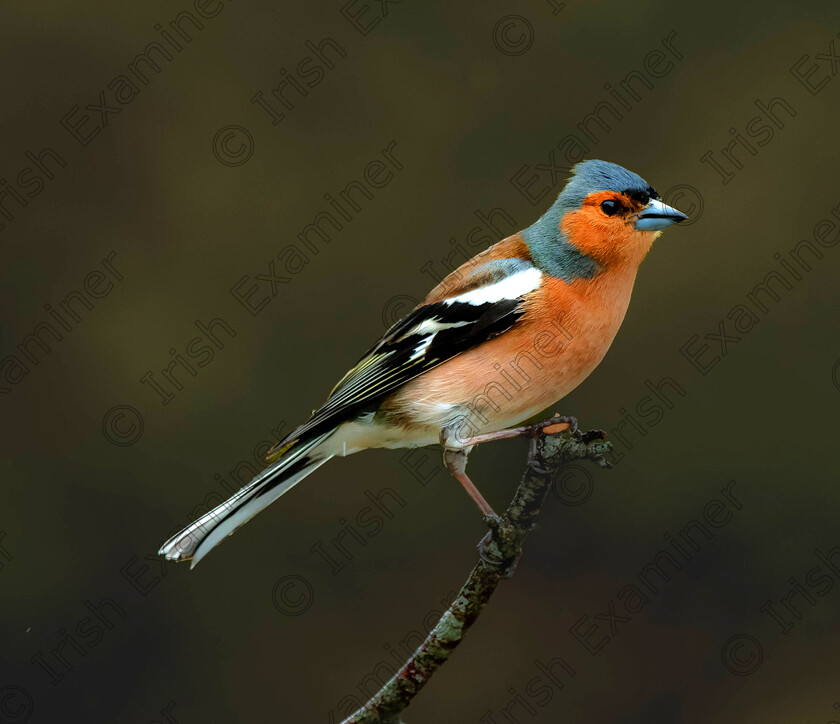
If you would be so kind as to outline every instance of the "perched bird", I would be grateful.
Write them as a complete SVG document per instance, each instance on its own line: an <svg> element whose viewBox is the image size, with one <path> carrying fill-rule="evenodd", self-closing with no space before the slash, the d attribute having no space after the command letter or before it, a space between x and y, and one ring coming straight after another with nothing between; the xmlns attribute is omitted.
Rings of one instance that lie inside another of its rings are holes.
<svg viewBox="0 0 840 724"><path fill-rule="evenodd" d="M172 561L192 560L192 567L226 537L330 459L370 448L402 448L441 443L445 464L487 516L494 512L465 472L467 457L474 444L517 434L507 428L535 415L575 389L603 359L625 315L638 268L660 231L688 217L663 203L654 189L639 176L613 163L592 160L579 163L552 207L532 225L481 252L447 276L420 305L392 327L335 386L323 405L268 453L269 466L233 496L163 544L159 553Z"/></svg>

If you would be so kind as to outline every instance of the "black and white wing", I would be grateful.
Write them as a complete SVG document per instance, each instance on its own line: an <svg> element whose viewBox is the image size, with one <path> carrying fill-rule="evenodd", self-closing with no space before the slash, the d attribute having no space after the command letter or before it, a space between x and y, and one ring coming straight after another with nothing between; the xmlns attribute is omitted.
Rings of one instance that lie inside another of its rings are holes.
<svg viewBox="0 0 840 724"><path fill-rule="evenodd" d="M312 417L269 451L268 456L272 457L302 437L322 434L335 426L364 412L374 410L382 398L414 378L467 350L508 330L523 313L523 298L539 286L541 272L529 262L518 259L493 260L480 266L463 279L451 297L418 307L390 328L385 334L336 385L323 405Z"/></svg>

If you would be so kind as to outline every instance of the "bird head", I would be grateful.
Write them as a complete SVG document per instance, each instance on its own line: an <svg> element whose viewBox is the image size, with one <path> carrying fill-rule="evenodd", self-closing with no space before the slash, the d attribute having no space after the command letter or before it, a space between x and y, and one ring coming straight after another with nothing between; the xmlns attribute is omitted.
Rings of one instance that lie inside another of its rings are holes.
<svg viewBox="0 0 840 724"><path fill-rule="evenodd" d="M638 266L662 230L687 218L685 214L663 203L654 188L636 174L616 164L592 159L578 164L573 169L573 174L551 209L522 233L536 263L567 282L579 278L590 278L600 271L618 266Z"/></svg>

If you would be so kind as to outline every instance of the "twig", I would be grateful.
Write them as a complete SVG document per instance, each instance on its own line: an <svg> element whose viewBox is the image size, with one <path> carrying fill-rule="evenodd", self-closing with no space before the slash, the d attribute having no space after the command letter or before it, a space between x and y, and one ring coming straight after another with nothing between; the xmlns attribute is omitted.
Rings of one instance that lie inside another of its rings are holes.
<svg viewBox="0 0 840 724"><path fill-rule="evenodd" d="M479 559L455 600L439 620L423 643L399 671L360 709L341 724L402 724L401 714L432 676L450 656L479 615L502 579L511 577L521 555L525 538L533 528L549 489L554 472L565 462L587 458L607 468L605 456L611 449L610 443L604 441L604 434L599 431L570 435L543 435L539 424L531 428L531 442L527 466L511 503L501 518L485 518L491 529L479 544Z"/></svg>

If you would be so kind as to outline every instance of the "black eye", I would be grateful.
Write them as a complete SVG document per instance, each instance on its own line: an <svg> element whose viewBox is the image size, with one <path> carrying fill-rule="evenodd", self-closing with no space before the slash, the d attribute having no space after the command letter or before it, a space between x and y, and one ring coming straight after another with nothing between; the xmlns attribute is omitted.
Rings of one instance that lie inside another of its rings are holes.
<svg viewBox="0 0 840 724"><path fill-rule="evenodd" d="M599 205L604 214L608 216L612 216L618 213L622 209L622 205L616 200L609 199L604 201Z"/></svg>

